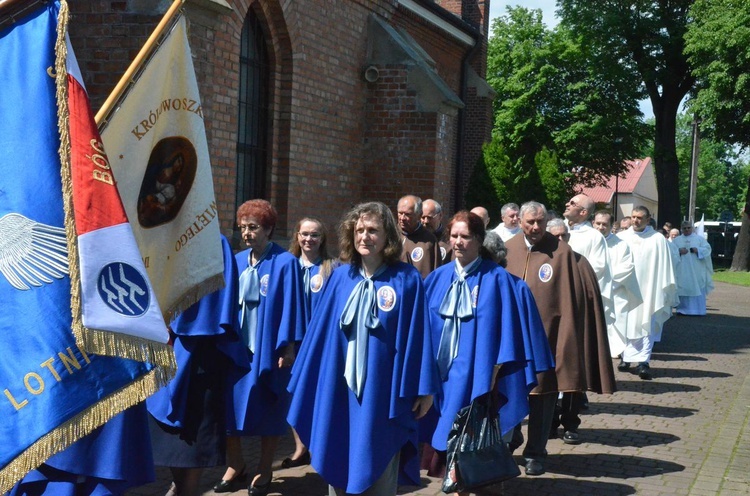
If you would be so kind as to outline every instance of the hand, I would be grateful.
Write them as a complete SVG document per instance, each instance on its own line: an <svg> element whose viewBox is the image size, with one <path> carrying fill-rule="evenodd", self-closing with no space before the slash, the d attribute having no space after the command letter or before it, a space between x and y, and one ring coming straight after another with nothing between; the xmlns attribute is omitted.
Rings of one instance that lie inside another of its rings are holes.
<svg viewBox="0 0 750 496"><path fill-rule="evenodd" d="M423 395L416 398L413 405L412 410L415 414L415 418L418 419L422 418L428 412L431 407L433 403L433 395Z"/></svg>
<svg viewBox="0 0 750 496"><path fill-rule="evenodd" d="M290 367L294 364L296 357L294 344L291 344L286 347L283 354L279 357L278 362L278 368Z"/></svg>
<svg viewBox="0 0 750 496"><path fill-rule="evenodd" d="M679 253L680 255L684 255L688 253L687 249L685 248L679 248Z"/></svg>

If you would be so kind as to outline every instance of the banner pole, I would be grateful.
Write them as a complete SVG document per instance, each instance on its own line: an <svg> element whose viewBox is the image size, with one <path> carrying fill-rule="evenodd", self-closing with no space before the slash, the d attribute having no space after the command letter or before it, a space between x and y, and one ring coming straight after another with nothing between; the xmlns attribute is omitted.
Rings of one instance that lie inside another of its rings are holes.
<svg viewBox="0 0 750 496"><path fill-rule="evenodd" d="M140 69L144 62L154 50L157 46L157 42L178 12L185 0L173 0L173 2L157 26L117 84L95 116L95 121L98 127L104 122L116 103L127 88L127 86L133 82L133 77Z"/></svg>

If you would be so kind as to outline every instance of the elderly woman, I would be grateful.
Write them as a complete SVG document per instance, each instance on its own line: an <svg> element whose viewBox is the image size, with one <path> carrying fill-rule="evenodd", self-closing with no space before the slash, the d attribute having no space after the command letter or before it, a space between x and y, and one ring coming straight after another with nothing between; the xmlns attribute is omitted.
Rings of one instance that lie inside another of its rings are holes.
<svg viewBox="0 0 750 496"><path fill-rule="evenodd" d="M289 250L299 261L303 276L303 282L305 310L305 324L308 324L312 315L312 310L318 302L326 282L334 268L338 266L338 262L329 256L327 246L327 230L322 221L311 217L305 217L296 224L290 244ZM295 451L291 456L284 459L281 464L282 468L290 468L310 464L310 454L294 429L292 429L295 441Z"/></svg>
<svg viewBox="0 0 750 496"><path fill-rule="evenodd" d="M496 263L483 247L485 228L481 217L466 211L461 211L453 216L446 228L455 259L453 263L440 267L425 280L429 318L442 386L441 391L436 395L434 407L421 426L422 438L427 431L432 433L432 447L438 452L431 466L432 475L439 475L444 466L447 437L457 412L476 398L494 390L500 395L500 428L505 436L528 414L528 394L536 384L536 373L553 368L554 363L536 305L525 283L512 276Z"/></svg>
<svg viewBox="0 0 750 496"><path fill-rule="evenodd" d="M272 464L279 438L287 432L286 416L290 398L286 389L292 364L295 358L295 346L302 338L304 328L303 293L299 262L293 255L271 241L277 219L277 213L268 201L256 199L242 203L237 212L237 220L243 240L248 249L237 254L236 259L239 272L240 334L250 354L250 371L238 377L231 377L235 382L233 388L234 401L228 420L227 459L228 467L221 481L214 486L215 492L235 492L246 477L240 436L261 435L261 453L256 474L247 490L251 496L263 496L269 492L272 476Z"/></svg>
<svg viewBox="0 0 750 496"><path fill-rule="evenodd" d="M417 269L399 261L402 245L396 222L390 210L381 202L359 204L344 216L340 229L340 258L347 263L334 271L315 310L295 364L289 388L294 394L288 419L313 454L312 466L329 484L329 494L396 495L399 474L416 484L420 484L417 455L417 419L428 410L438 386L429 333L425 331L423 283Z"/></svg>

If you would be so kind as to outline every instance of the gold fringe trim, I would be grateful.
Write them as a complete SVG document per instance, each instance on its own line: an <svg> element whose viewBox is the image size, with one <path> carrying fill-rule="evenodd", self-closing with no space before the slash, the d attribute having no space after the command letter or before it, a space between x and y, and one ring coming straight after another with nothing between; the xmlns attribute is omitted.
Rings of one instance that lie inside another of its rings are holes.
<svg viewBox="0 0 750 496"><path fill-rule="evenodd" d="M163 311L165 321L170 322L180 314L191 306L199 301L202 297L222 289L225 285L223 272L209 278L199 285L190 289L181 295L177 300L170 308Z"/></svg>
<svg viewBox="0 0 750 496"><path fill-rule="evenodd" d="M167 345L132 336L107 331L88 329L82 325L81 282L77 229L75 224L71 167L71 149L69 123L67 53L66 35L69 17L69 12L66 0L62 0L58 17L55 66L56 78L56 94L58 106L58 126L60 137L60 153L62 188L68 256L71 296L72 331L77 345L89 353L126 358L141 361L147 361L170 369L173 376L176 366L173 350Z"/></svg>
<svg viewBox="0 0 750 496"><path fill-rule="evenodd" d="M111 395L103 399L43 436L7 465L0 470L0 494L4 494L9 490L28 473L38 467L51 456L61 451L102 425L121 412L143 401L167 383L170 378L168 372L161 367L157 367Z"/></svg>
<svg viewBox="0 0 750 496"><path fill-rule="evenodd" d="M67 52L66 37L69 15L67 0L61 0L57 28L57 38L55 48L56 57L55 65L56 94L58 110L58 127L60 138L59 156L61 164L62 193L65 221L66 236L68 248L68 261L70 281L71 301L71 308L74 334L82 329L81 320L81 305L80 284L79 257L72 196L71 159L71 149L69 123L70 113L68 103L68 93Z"/></svg>
<svg viewBox="0 0 750 496"><path fill-rule="evenodd" d="M80 338L76 334L76 343L84 350L95 354L128 358L134 360L152 363L169 369L173 375L177 367L173 348L167 344L161 344L150 340L103 330L84 328Z"/></svg>

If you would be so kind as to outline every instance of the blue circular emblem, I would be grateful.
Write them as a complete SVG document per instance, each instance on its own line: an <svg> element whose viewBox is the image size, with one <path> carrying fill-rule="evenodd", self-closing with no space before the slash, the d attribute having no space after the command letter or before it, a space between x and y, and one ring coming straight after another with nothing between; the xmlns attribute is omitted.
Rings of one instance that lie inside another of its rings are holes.
<svg viewBox="0 0 750 496"><path fill-rule="evenodd" d="M260 286L259 291L262 296L267 296L269 284L269 280L270 278L269 274L266 274L261 277L260 282Z"/></svg>
<svg viewBox="0 0 750 496"><path fill-rule="evenodd" d="M99 296L108 307L119 314L126 316L138 317L144 314L148 309L151 295L145 277L132 265L122 262L112 262L103 267L97 278L97 288Z"/></svg>
<svg viewBox="0 0 750 496"><path fill-rule="evenodd" d="M544 263L540 268L538 273L539 279L543 282L548 282L552 278L553 274L553 269L550 264Z"/></svg>
<svg viewBox="0 0 750 496"><path fill-rule="evenodd" d="M472 304L473 308L477 308L478 297L478 293L479 289L478 285L472 289L471 294Z"/></svg>
<svg viewBox="0 0 750 496"><path fill-rule="evenodd" d="M313 293L317 293L318 292L322 289L323 285L323 279L321 274L315 274L310 280L310 289Z"/></svg>
<svg viewBox="0 0 750 496"><path fill-rule="evenodd" d="M386 312L391 311L395 307L397 298L395 290L389 286L382 286L377 292L377 304L380 309Z"/></svg>
<svg viewBox="0 0 750 496"><path fill-rule="evenodd" d="M421 261L424 255L424 250L420 247L416 247L411 253L411 258L414 262L418 262Z"/></svg>

